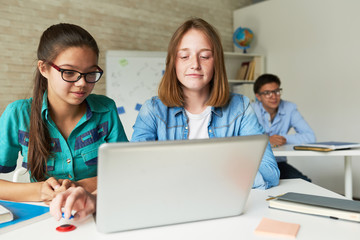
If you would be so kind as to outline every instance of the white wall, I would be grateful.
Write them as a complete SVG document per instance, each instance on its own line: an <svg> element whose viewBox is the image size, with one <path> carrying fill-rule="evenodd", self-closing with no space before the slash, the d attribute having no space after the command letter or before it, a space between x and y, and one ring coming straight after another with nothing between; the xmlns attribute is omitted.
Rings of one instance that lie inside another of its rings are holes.
<svg viewBox="0 0 360 240"><path fill-rule="evenodd" d="M315 131L318 141L325 141L332 140L360 142L360 73L359 69L360 37L360 0L270 0L234 11L234 29L240 26L251 28L254 32L255 37L249 52L261 53L266 55L266 71L278 75L282 81L283 98L297 103L299 110ZM289 158L291 163L313 179L313 182L327 188L340 193L344 193L343 166L342 158L334 157L330 158ZM360 197L360 157L353 157L354 195Z"/></svg>

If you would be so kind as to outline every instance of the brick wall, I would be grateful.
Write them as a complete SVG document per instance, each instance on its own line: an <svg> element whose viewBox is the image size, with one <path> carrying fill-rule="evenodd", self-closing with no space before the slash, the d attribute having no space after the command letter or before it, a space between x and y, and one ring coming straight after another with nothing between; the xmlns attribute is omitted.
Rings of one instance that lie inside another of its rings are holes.
<svg viewBox="0 0 360 240"><path fill-rule="evenodd" d="M11 102L18 99L31 97L32 79L36 64L36 50L40 36L45 29L51 25L61 22L73 23L82 26L92 34L97 41L101 51L99 65L105 69L105 51L110 50L131 50L166 51L168 42L172 34L181 23L190 17L200 17L206 20L217 28L221 35L225 51L233 51L232 38L232 14L235 9L251 4L251 0L104 0L100 1L90 0L64 0L60 1L50 0L0 0L0 106L0 114L4 111L5 107ZM96 84L94 93L105 94L105 75L100 82Z"/></svg>

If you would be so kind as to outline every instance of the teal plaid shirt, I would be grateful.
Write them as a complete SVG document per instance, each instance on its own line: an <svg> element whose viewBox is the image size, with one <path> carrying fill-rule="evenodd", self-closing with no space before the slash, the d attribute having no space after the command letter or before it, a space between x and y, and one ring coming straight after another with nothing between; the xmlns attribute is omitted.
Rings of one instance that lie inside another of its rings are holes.
<svg viewBox="0 0 360 240"><path fill-rule="evenodd" d="M47 162L47 170L49 177L54 177L58 179L69 179L73 181L77 181L86 178L97 176L97 164L98 148L102 143L109 142L128 142L121 122L118 116L116 107L114 101L106 96L91 94L86 98L87 108L86 114L80 120L69 136L66 141L52 120L49 113L47 98L47 92L45 92L42 110L42 117L48 127L51 139L51 156ZM21 152L23 159L22 167L27 168L27 159L29 136L30 114L32 98L28 99L18 100L8 105L0 119L0 173L7 173L15 170L19 152Z"/></svg>

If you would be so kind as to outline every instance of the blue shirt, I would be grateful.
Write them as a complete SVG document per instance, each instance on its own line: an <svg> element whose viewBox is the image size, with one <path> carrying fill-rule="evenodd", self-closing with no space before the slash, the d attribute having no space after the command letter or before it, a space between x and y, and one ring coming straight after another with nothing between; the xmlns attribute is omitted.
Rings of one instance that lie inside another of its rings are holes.
<svg viewBox="0 0 360 240"><path fill-rule="evenodd" d="M264 108L261 102L259 100L251 104L258 118L259 122L263 127L266 133L270 136L274 135L278 135L282 136L286 138L287 144L299 144L304 143L315 142L316 140L314 132L298 111L296 104L287 101L281 100L279 105L278 110L272 122L271 121L270 115ZM286 157L276 157L278 162L286 161ZM289 134L290 128L294 128L296 134Z"/></svg>
<svg viewBox="0 0 360 240"><path fill-rule="evenodd" d="M77 181L86 178L97 176L97 163L98 149L99 145L105 142L109 142L128 141L118 115L114 101L107 97L100 95L91 94L86 99L87 109L86 113L81 119L71 133L66 141L52 120L49 113L47 97L47 92L45 92L42 109L42 117L46 124L51 138L52 154L47 161L47 170L49 177L54 177L58 179L69 179L73 181ZM8 105L0 119L0 173L7 173L15 170L19 152L20 150L23 157L22 167L27 167L27 159L29 135L30 115L32 98L15 101Z"/></svg>
<svg viewBox="0 0 360 240"><path fill-rule="evenodd" d="M179 140L188 139L189 130L188 125L188 120L183 107L168 107L164 105L158 97L154 97L145 102L140 111L133 127L134 130L131 141L152 141ZM263 134L263 129L259 123L247 97L237 94L232 94L228 105L224 107L212 107L210 120L208 124L208 130L209 138L239 136ZM269 143L261 163L253 187L265 189L278 185L279 181L279 171Z"/></svg>

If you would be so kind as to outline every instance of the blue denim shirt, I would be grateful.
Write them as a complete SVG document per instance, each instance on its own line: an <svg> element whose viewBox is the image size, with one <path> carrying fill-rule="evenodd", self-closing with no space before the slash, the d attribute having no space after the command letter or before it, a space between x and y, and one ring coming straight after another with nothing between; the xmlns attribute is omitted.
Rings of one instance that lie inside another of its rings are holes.
<svg viewBox="0 0 360 240"><path fill-rule="evenodd" d="M188 139L189 130L188 127L188 120L183 107L168 107L163 104L158 97L154 97L145 102L140 111L133 127L134 130L131 141L152 141L179 140ZM238 94L232 94L228 105L224 107L212 107L212 112L210 121L208 125L209 138L239 136L263 134L264 130L258 122L257 118L251 106L248 98ZM253 188L266 189L279 184L279 171L273 154L269 143L268 144L254 182Z"/></svg>
<svg viewBox="0 0 360 240"><path fill-rule="evenodd" d="M52 154L47 161L47 169L48 177L54 177L58 179L69 179L73 181L77 181L86 178L97 176L97 163L98 149L99 145L105 142L111 142L128 141L116 110L115 102L111 99L105 96L91 94L86 99L87 109L86 113L80 120L67 139L64 139L50 116L48 106L47 93L46 91L43 98L42 117L48 129L51 138ZM23 159L22 167L27 167L27 159L29 135L30 114L31 108L32 98L15 101L8 105L0 119L0 173L7 173L15 170L19 152L21 152Z"/></svg>
<svg viewBox="0 0 360 240"><path fill-rule="evenodd" d="M258 118L259 122L263 127L266 133L270 136L274 135L278 135L282 136L286 138L287 144L299 144L312 142L316 142L315 134L311 128L301 115L297 109L297 105L288 101L281 100L279 105L278 110L271 124L270 119L270 115L264 108L261 102L259 101L252 103L252 106ZM286 161L286 157L278 157L275 159L279 162ZM289 134L290 128L294 128L296 134Z"/></svg>

